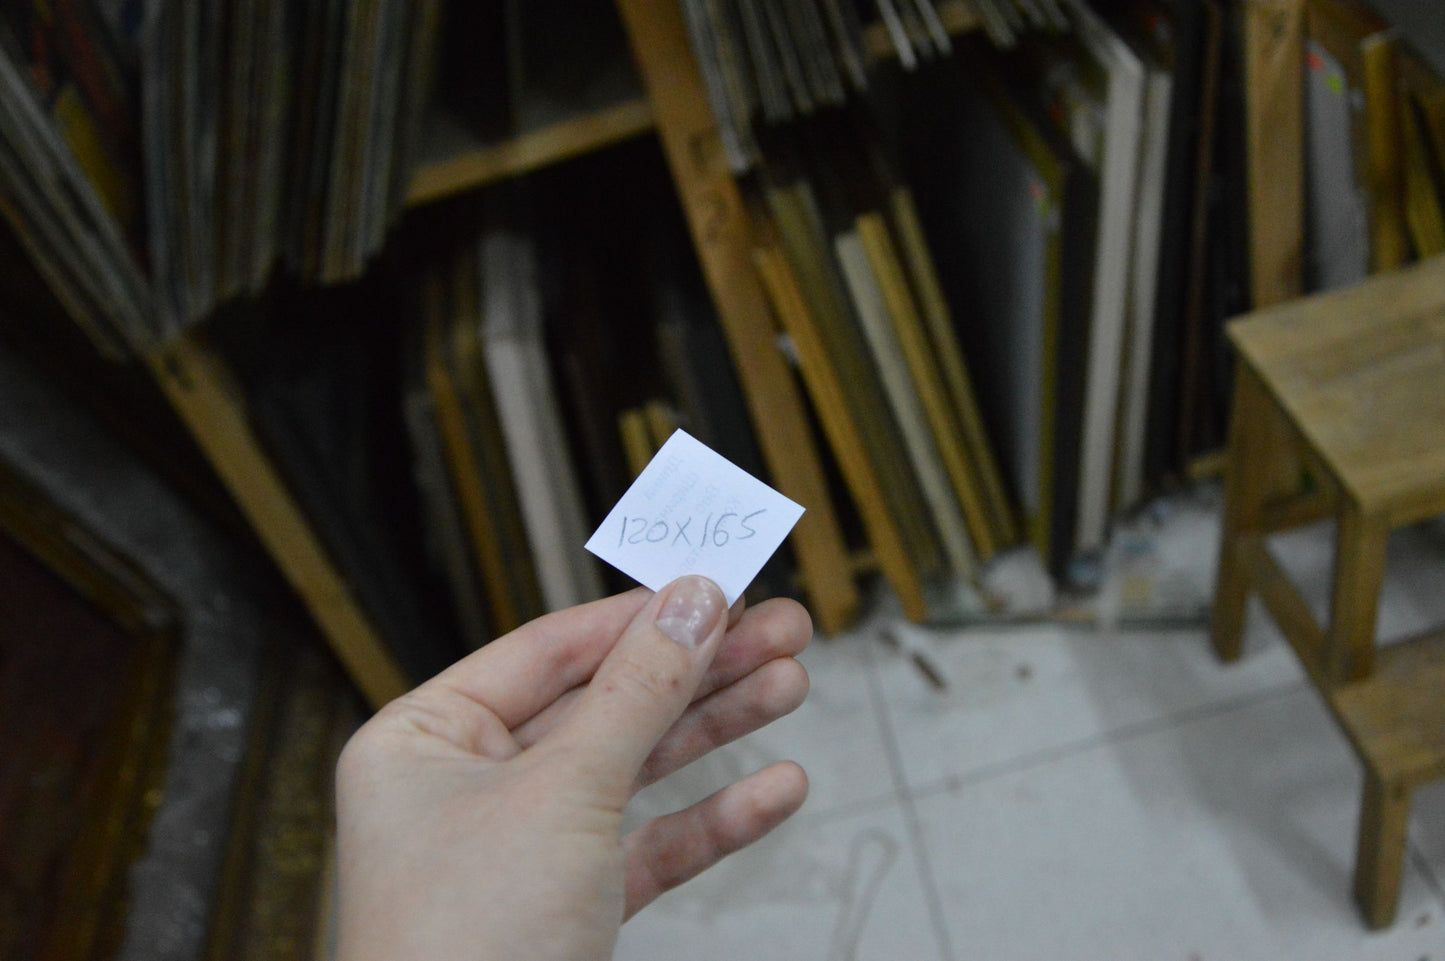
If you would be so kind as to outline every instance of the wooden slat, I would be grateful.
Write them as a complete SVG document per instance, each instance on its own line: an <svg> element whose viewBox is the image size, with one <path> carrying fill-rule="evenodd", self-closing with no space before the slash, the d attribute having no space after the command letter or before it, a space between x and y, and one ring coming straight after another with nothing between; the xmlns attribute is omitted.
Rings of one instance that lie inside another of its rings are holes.
<svg viewBox="0 0 1445 961"><path fill-rule="evenodd" d="M1365 766L1365 782L1359 826L1354 893L1371 928L1386 927L1393 921L1397 906L1413 788L1445 777L1445 671L1445 632L1387 646L1379 650L1374 671L1369 677L1328 692L1327 701Z"/></svg>
<svg viewBox="0 0 1445 961"><path fill-rule="evenodd" d="M729 170L719 135L676 3L617 0L619 9L650 101L657 128L704 273L727 340L764 458L779 490L808 509L790 537L816 622L824 632L837 632L856 620L861 600L798 386L776 344L776 333L762 286L751 262L752 242L743 200Z"/></svg>
<svg viewBox="0 0 1445 961"><path fill-rule="evenodd" d="M1385 646L1379 650L1374 674L1362 680L1339 688L1329 693L1329 703L1361 756L1390 779L1399 779L1416 786L1445 776L1445 631Z"/></svg>
<svg viewBox="0 0 1445 961"><path fill-rule="evenodd" d="M653 129L654 123L650 105L644 97L587 113L495 144L481 145L452 157L424 164L415 171L408 188L406 205L414 207L536 170L640 135Z"/></svg>
<svg viewBox="0 0 1445 961"><path fill-rule="evenodd" d="M105 544L43 496L41 491L8 464L0 461L0 531L4 531L119 626L132 634L155 633L174 630L178 614L175 603L145 573Z"/></svg>
<svg viewBox="0 0 1445 961"><path fill-rule="evenodd" d="M1411 77L1430 74L1415 58L1402 53L1399 60L1400 97L1398 110L1401 123L1405 215L1416 257L1424 259L1445 254L1445 187L1437 183L1435 175L1436 161L1432 147L1428 112L1432 96L1437 96L1444 83L1436 77L1417 82Z"/></svg>
<svg viewBox="0 0 1445 961"><path fill-rule="evenodd" d="M450 156L422 163L413 173L406 196L407 207L420 206L558 163L652 131L655 125L650 102L645 96L580 114L575 117L495 143L479 144ZM980 27L979 18L967 0L946 0L938 5L938 13L946 31L955 37ZM863 36L864 53L871 61L884 60L896 54L885 27L879 22L865 28Z"/></svg>
<svg viewBox="0 0 1445 961"><path fill-rule="evenodd" d="M654 398L645 405L644 412L648 433L654 453L661 448L679 427L674 411L667 402Z"/></svg>
<svg viewBox="0 0 1445 961"><path fill-rule="evenodd" d="M830 363L827 350L787 257L779 245L762 246L755 255L758 268L776 304L779 317L795 344L803 377L824 430L835 453L883 575L898 594L905 615L914 621L925 619L926 609L922 585L897 517L889 509L883 481L874 462L859 439L859 430L845 395L848 386Z"/></svg>
<svg viewBox="0 0 1445 961"><path fill-rule="evenodd" d="M1319 687L1324 688L1321 660L1325 646L1325 633L1310 611L1308 605L1278 563L1268 551L1262 538L1255 536L1245 536L1238 540L1235 547L1241 562L1249 569L1251 582L1268 609L1270 614L1294 650L1300 662Z"/></svg>
<svg viewBox="0 0 1445 961"><path fill-rule="evenodd" d="M1187 477L1194 482L1198 482L1217 479L1225 475L1228 465L1228 451L1224 449L1218 449L1192 458L1186 466L1185 472Z"/></svg>
<svg viewBox="0 0 1445 961"><path fill-rule="evenodd" d="M146 358L154 376L235 499L274 561L308 608L340 661L373 707L379 707L408 690L410 683L359 607L350 587L335 567L301 509L270 462L252 430L239 395L222 361L192 332Z"/></svg>
<svg viewBox="0 0 1445 961"><path fill-rule="evenodd" d="M1321 487L1310 493L1289 497L1274 498L1266 502L1262 510L1262 528L1271 533L1284 531L1310 525L1335 516L1337 503L1335 494L1327 488Z"/></svg>
<svg viewBox="0 0 1445 961"><path fill-rule="evenodd" d="M1401 103L1397 55L1398 40L1391 30L1367 37L1361 44L1366 131L1368 142L1368 181L1370 196L1371 267L1376 272L1392 271L1404 265L1410 254L1405 208L1403 149L1400 112Z"/></svg>
<svg viewBox="0 0 1445 961"><path fill-rule="evenodd" d="M1386 560L1386 548L1389 532L1380 518L1364 515L1356 505L1347 501L1340 511L1333 580L1331 619L1324 654L1324 669L1330 685L1361 679L1369 674L1373 667L1375 649L1375 629Z"/></svg>
<svg viewBox="0 0 1445 961"><path fill-rule="evenodd" d="M618 412L618 431L628 469L634 478L640 475L657 451L652 442L645 413L642 408L629 408Z"/></svg>
<svg viewBox="0 0 1445 961"><path fill-rule="evenodd" d="M971 4L963 0L943 0L937 7L939 17L946 32L955 37L981 28L982 22ZM876 22L865 28L863 39L865 55L871 63L897 56L896 50L885 25L881 22Z"/></svg>
<svg viewBox="0 0 1445 961"><path fill-rule="evenodd" d="M1339 62L1348 77L1357 78L1361 72L1360 43L1364 38L1387 28L1388 24L1378 13L1361 0L1307 0L1307 33L1310 40L1322 46L1329 55Z"/></svg>
<svg viewBox="0 0 1445 961"><path fill-rule="evenodd" d="M984 424L975 389L957 335L957 327L937 274L937 268L923 232L914 197L905 186L892 190L889 204L920 306L921 314L936 350L938 364L953 407L960 422L983 488L989 521L999 546L1012 545L1020 539L1020 532L992 444Z"/></svg>
<svg viewBox="0 0 1445 961"><path fill-rule="evenodd" d="M503 633L521 625L535 611L525 608L511 585L517 563L509 554L486 484L487 473L467 425L465 402L448 362L444 341L452 332L446 329L453 319L441 312L447 308L441 306L443 277L433 274L424 281L425 329L423 353L423 379L434 409L435 426L441 443L443 464L453 488L476 572L494 629Z"/></svg>
<svg viewBox="0 0 1445 961"><path fill-rule="evenodd" d="M1364 778L1357 844L1357 856L1354 880L1354 895L1371 929L1379 930L1392 924L1398 907L1398 896L1403 873L1411 795L1405 786L1382 778L1378 772L1367 765Z"/></svg>
<svg viewBox="0 0 1445 961"><path fill-rule="evenodd" d="M1237 660L1242 653L1243 631L1251 570L1249 557L1239 546L1241 538L1259 536L1263 504L1267 501L1272 478L1267 473L1268 461L1255 453L1267 438L1271 418L1267 390L1251 367L1240 363L1236 373L1231 411L1229 440L1231 455L1225 480L1225 498L1222 537L1211 626L1211 641L1218 656L1225 661Z"/></svg>
<svg viewBox="0 0 1445 961"><path fill-rule="evenodd" d="M1257 307L1277 303L1298 296L1303 290L1304 140L1303 107L1304 0L1249 0L1244 7L1247 175L1253 304Z"/></svg>
<svg viewBox="0 0 1445 961"><path fill-rule="evenodd" d="M955 417L937 365L937 351L931 345L882 215L869 212L857 219L856 227L882 292L902 352L954 495L961 506L974 547L980 560L989 560L997 550L976 470L965 450L965 438L962 425Z"/></svg>

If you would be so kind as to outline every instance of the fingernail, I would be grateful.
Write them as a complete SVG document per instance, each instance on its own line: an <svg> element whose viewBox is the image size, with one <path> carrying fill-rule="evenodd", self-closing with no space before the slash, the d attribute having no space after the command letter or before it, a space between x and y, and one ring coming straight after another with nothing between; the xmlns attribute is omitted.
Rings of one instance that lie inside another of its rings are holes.
<svg viewBox="0 0 1445 961"><path fill-rule="evenodd" d="M710 635L727 611L725 599L718 587L707 578L689 576L676 581L655 623L659 630L674 641L690 649L695 649Z"/></svg>

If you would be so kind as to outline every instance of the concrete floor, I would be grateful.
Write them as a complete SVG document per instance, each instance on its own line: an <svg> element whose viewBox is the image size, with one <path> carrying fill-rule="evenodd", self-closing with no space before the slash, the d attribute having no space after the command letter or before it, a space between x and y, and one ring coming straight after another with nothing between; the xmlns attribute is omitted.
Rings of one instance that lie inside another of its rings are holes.
<svg viewBox="0 0 1445 961"><path fill-rule="evenodd" d="M1368 932L1350 895L1361 775L1357 760L1280 637L1258 609L1251 614L1244 660L1228 667L1214 661L1201 621L1075 625L1042 624L941 629L906 625L885 596L864 625L844 638L815 641L803 657L814 687L798 713L647 790L629 811L634 821L685 805L773 759L794 758L808 770L813 788L803 811L767 839L649 906L623 929L616 958L641 959L1089 959L1445 961L1445 783L1418 792L1398 919L1388 931ZM1153 592L1183 611L1206 604L1217 547L1217 494L1191 498L1141 521L1133 532L1135 570L1154 570ZM1396 638L1445 621L1445 534L1437 524L1396 535L1380 625L1381 637ZM1291 535L1272 546L1320 609L1329 580L1332 531L1326 526ZM1112 583L1099 597L1117 614L1120 598L1149 594ZM917 653L947 681L939 690L914 664Z"/></svg>

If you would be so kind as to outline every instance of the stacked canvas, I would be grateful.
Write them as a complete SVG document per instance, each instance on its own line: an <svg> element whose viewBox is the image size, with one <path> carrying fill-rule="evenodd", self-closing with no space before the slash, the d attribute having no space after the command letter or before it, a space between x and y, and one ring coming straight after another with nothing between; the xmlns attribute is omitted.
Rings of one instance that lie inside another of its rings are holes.
<svg viewBox="0 0 1445 961"><path fill-rule="evenodd" d="M408 153L414 147L426 99L440 0L329 0L305 4L291 0L166 0L121 4L79 1L8 5L0 18L0 180L4 214L71 315L112 357L154 346L200 320L226 299L263 292L279 262L307 281L329 283L358 277L379 248L403 200Z"/></svg>
<svg viewBox="0 0 1445 961"><path fill-rule="evenodd" d="M1182 470L1208 432L1196 426L1221 410L1215 336L1238 272L1209 242L1210 232L1227 237L1235 207L1220 203L1215 184L1232 175L1218 141L1223 24L1216 0L972 4L981 33L933 44L929 20L951 21L950 5L878 4L878 21L858 34L864 69L855 82L815 88L788 84L790 59L805 67L827 50L838 78L852 78L846 30L789 58L784 38L806 37L809 17L829 23L831 3L759 3L757 7L682 3L703 78L733 164L757 202L765 244L758 265L798 353L799 367L882 568L896 567L895 585L936 571L965 575L1011 537L1016 515L1051 571L1067 580L1088 572L1072 563L1103 548L1112 520ZM958 402L951 425L933 399L946 383ZM898 270L894 263L938 263L938 271ZM844 25L859 12L845 3Z"/></svg>

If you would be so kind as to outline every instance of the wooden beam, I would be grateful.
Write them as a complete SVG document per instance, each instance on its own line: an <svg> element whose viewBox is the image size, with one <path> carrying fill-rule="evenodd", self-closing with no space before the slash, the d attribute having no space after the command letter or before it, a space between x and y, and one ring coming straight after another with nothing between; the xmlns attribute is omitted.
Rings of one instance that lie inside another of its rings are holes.
<svg viewBox="0 0 1445 961"><path fill-rule="evenodd" d="M1249 0L1243 7L1246 99L1246 137L1252 302L1256 308L1291 299L1303 293L1304 153L1304 0Z"/></svg>
<svg viewBox="0 0 1445 961"><path fill-rule="evenodd" d="M637 0L617 1L651 105L657 128L704 273L724 331L767 466L779 490L808 509L790 537L816 620L824 632L838 632L856 619L861 601L825 478L816 442L806 416L801 392L776 343L777 334L764 291L752 263L752 235L740 191L732 176L677 4Z"/></svg>
<svg viewBox="0 0 1445 961"><path fill-rule="evenodd" d="M1304 599L1283 569L1269 552L1261 536L1243 536L1235 543L1241 562L1250 570L1252 583L1278 626L1295 651L1298 659L1320 689L1325 690L1322 659L1326 644L1325 632L1315 619Z"/></svg>
<svg viewBox="0 0 1445 961"><path fill-rule="evenodd" d="M352 593L251 429L239 391L222 360L192 331L147 357L148 365L164 393L188 427L247 518L266 549L306 605L341 663L375 709L410 689L410 682L369 622Z"/></svg>
<svg viewBox="0 0 1445 961"><path fill-rule="evenodd" d="M1261 529L1272 533L1284 531L1310 525L1336 516L1337 497L1326 488L1321 487L1309 493L1288 497L1278 497L1267 500L1262 509Z"/></svg>
<svg viewBox="0 0 1445 961"><path fill-rule="evenodd" d="M542 168L644 134L654 128L651 106L645 98L638 98L593 111L492 144L484 144L449 157L422 164L415 171L408 187L406 206L416 207Z"/></svg>

